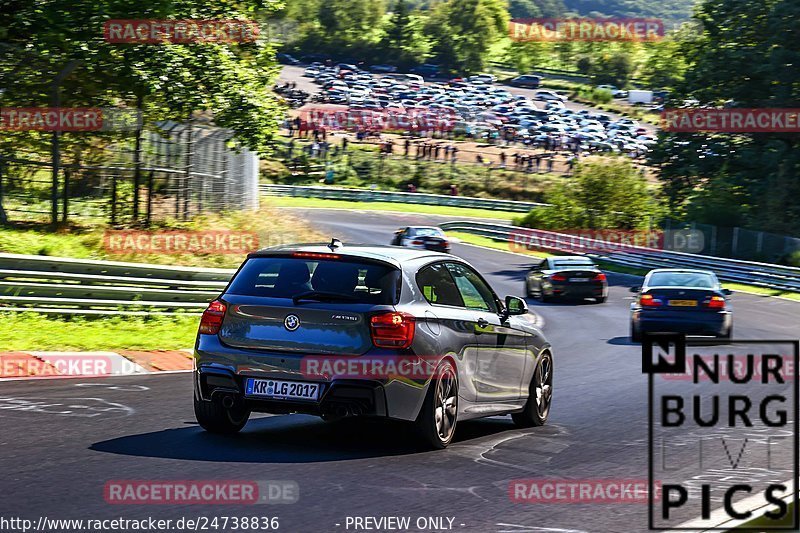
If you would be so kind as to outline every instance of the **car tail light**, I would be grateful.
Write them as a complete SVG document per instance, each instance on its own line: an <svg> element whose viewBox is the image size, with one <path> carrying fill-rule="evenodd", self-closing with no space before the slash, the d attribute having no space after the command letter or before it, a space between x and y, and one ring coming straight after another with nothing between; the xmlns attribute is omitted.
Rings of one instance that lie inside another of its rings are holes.
<svg viewBox="0 0 800 533"><path fill-rule="evenodd" d="M209 304L208 308L203 312L200 323L199 329L199 333L206 334L216 335L219 331L227 308L226 304L218 300L215 300Z"/></svg>
<svg viewBox="0 0 800 533"><path fill-rule="evenodd" d="M338 259L341 257L336 254L321 253L311 252L293 252L292 257L302 258L317 259Z"/></svg>
<svg viewBox="0 0 800 533"><path fill-rule="evenodd" d="M372 341L376 347L385 348L407 348L412 344L415 332L415 317L407 313L395 312L387 312L371 316L370 326Z"/></svg>
<svg viewBox="0 0 800 533"><path fill-rule="evenodd" d="M550 276L550 280L553 281L566 281L567 277L561 274L554 274Z"/></svg>
<svg viewBox="0 0 800 533"><path fill-rule="evenodd" d="M605 274L601 272L601 273L596 274L593 279L596 281L604 281L607 279Z"/></svg>
<svg viewBox="0 0 800 533"><path fill-rule="evenodd" d="M417 245L423 245L424 243L424 241L420 240L416 240L412 241L412 244Z"/></svg>
<svg viewBox="0 0 800 533"><path fill-rule="evenodd" d="M725 298L718 296L713 296L709 301L705 302L706 307L713 309L725 309Z"/></svg>
<svg viewBox="0 0 800 533"><path fill-rule="evenodd" d="M647 294L642 294L639 299L639 304L644 307L657 307L662 305L662 301L659 299L653 297L653 295Z"/></svg>

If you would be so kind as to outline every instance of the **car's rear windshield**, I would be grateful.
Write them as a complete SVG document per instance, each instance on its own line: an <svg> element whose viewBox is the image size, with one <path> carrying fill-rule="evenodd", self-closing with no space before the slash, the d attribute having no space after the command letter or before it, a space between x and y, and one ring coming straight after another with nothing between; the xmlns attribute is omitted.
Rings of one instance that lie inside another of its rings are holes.
<svg viewBox="0 0 800 533"><path fill-rule="evenodd" d="M685 287L708 288L716 288L715 278L710 273L694 272L655 272L650 277L648 281L648 286L661 287Z"/></svg>
<svg viewBox="0 0 800 533"><path fill-rule="evenodd" d="M400 271L390 265L380 263L362 262L347 260L327 260L275 257L258 257L248 259L226 292L237 295L283 298L293 298L299 295L318 292L343 296L340 301L344 303L395 304L399 287Z"/></svg>
<svg viewBox="0 0 800 533"><path fill-rule="evenodd" d="M554 268L560 268L583 267L594 267L596 266L591 260L587 259L572 259L568 260L561 260L553 261Z"/></svg>
<svg viewBox="0 0 800 533"><path fill-rule="evenodd" d="M434 236L439 237L443 236L443 232L437 228L416 228L411 231L413 236Z"/></svg>

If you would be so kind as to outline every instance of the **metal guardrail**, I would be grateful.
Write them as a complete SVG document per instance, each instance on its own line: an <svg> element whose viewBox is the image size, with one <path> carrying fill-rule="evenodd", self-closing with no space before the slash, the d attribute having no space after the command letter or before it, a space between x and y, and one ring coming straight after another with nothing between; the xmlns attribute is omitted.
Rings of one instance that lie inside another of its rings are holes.
<svg viewBox="0 0 800 533"><path fill-rule="evenodd" d="M234 270L153 265L147 264L0 253L0 311L33 311L45 313L129 315L197 314L224 289Z"/></svg>
<svg viewBox="0 0 800 533"><path fill-rule="evenodd" d="M461 207L518 212L527 212L534 208L549 205L542 203L445 195L422 193L415 193L329 187L313 186L299 186L268 184L261 184L261 191L267 195L330 199L351 201L386 202Z"/></svg>
<svg viewBox="0 0 800 533"><path fill-rule="evenodd" d="M764 263L752 262L629 245L620 246L618 250L609 250L609 242L583 238L576 241L576 235L564 234L500 224L469 221L455 221L439 224L442 229L454 231L462 231L488 237L505 242L516 243L522 247L526 245L531 234L535 234L542 245L537 247L557 252L571 252L580 253L622 266L646 269L657 268L699 268L713 270L721 280L740 283L778 290L786 290L800 292L800 268Z"/></svg>
<svg viewBox="0 0 800 533"><path fill-rule="evenodd" d="M0 253L0 311L32 311L45 313L105 315L199 314L224 288L235 270L185 267ZM713 270L721 280L748 284L772 289L800 291L800 268L728 259L629 245L610 251L608 242L583 238L578 241L571 235L494 223L470 221L453 221L440 224L444 230L468 232L524 247L529 243L532 234L536 236L541 248L556 252L580 253L622 266L646 269L660 267L693 267Z"/></svg>

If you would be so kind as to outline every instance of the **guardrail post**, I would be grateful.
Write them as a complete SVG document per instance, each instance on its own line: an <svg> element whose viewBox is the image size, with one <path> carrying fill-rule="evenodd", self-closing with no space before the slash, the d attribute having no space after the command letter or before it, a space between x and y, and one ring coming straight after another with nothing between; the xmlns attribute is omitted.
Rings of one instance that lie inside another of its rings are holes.
<svg viewBox="0 0 800 533"><path fill-rule="evenodd" d="M153 191L154 183L154 170L151 170L148 175L147 190L146 218L145 223L148 228L151 224L152 210Z"/></svg>
<svg viewBox="0 0 800 533"><path fill-rule="evenodd" d="M716 254L716 245L717 233L717 229L716 225L712 225L711 228L711 232L710 255L713 255L712 256Z"/></svg>
<svg viewBox="0 0 800 533"><path fill-rule="evenodd" d="M110 222L112 226L116 224L117 202L117 173L112 171L112 175L111 176L112 180L111 195L111 209Z"/></svg>
<svg viewBox="0 0 800 533"><path fill-rule="evenodd" d="M7 217L4 206L4 196L3 181L5 174L5 164L4 160L0 157L0 224L5 224L8 222Z"/></svg>
<svg viewBox="0 0 800 533"><path fill-rule="evenodd" d="M65 168L63 174L64 172L64 177L63 200L63 204L62 223L66 223L68 219L69 199L69 184L71 176L70 168Z"/></svg>
<svg viewBox="0 0 800 533"><path fill-rule="evenodd" d="M193 155L194 145L191 115L190 116L187 127L186 162L185 169L183 193L183 219L187 220L189 216L190 188L191 186L191 175L193 168Z"/></svg>
<svg viewBox="0 0 800 533"><path fill-rule="evenodd" d="M133 188L134 192L133 201L133 216L134 222L138 222L139 212L139 193L141 181L142 151L142 126L139 122L135 133L134 164L134 181ZM137 109L140 114L142 112L143 104L143 97L140 93L137 97Z"/></svg>
<svg viewBox="0 0 800 533"><path fill-rule="evenodd" d="M732 250L731 255L736 258L737 254L738 244L739 229L738 227L734 227L733 231L732 246Z"/></svg>

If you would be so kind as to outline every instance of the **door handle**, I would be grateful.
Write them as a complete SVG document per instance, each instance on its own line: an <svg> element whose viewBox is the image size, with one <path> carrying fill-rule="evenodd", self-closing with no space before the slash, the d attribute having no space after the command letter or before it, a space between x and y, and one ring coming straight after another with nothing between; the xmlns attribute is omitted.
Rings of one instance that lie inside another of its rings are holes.
<svg viewBox="0 0 800 533"><path fill-rule="evenodd" d="M486 319L482 318L479 318L477 321L477 325L482 328L484 328L488 327L489 323Z"/></svg>

